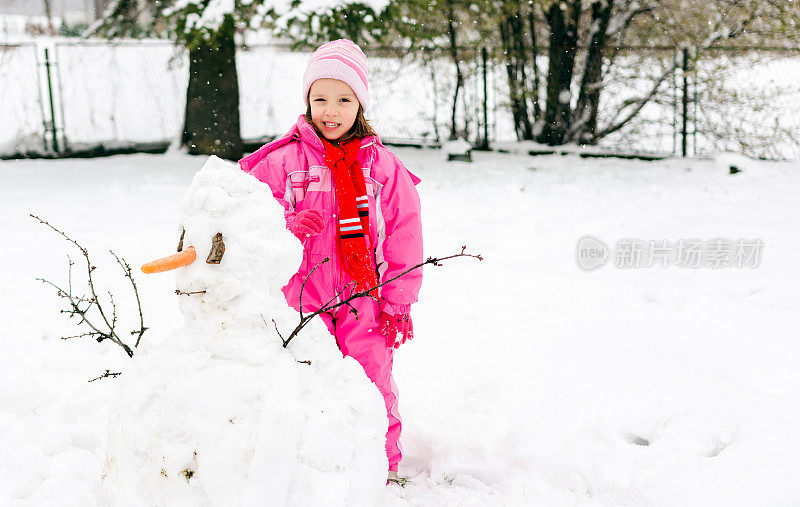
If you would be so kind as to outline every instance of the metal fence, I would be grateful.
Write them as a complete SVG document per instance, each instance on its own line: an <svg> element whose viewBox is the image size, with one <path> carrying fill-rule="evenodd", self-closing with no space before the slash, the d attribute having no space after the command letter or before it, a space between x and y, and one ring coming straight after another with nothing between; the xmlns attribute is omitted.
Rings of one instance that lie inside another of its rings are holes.
<svg viewBox="0 0 800 507"><path fill-rule="evenodd" d="M34 44L0 45L0 119L0 153L9 153L22 149L42 149L42 134L49 127L45 124L44 103L41 94L41 81L38 75L39 64L37 60L37 48Z"/></svg>
<svg viewBox="0 0 800 507"><path fill-rule="evenodd" d="M56 154L103 145L109 147L168 141L176 135L182 125L186 86L188 77L185 56L168 43L144 43L138 42L73 43L0 45L0 112L5 120L0 125L0 156Z"/></svg>
<svg viewBox="0 0 800 507"><path fill-rule="evenodd" d="M61 121L66 143L89 145L98 141L108 143L138 143L155 142L174 138L182 127L188 74L185 54L168 43L119 43L111 44L60 43L55 45L55 65L58 71L60 87L59 93L63 103Z"/></svg>
<svg viewBox="0 0 800 507"><path fill-rule="evenodd" d="M0 125L0 155L54 153L100 146L108 147L177 141L182 126L188 70L187 52L165 41L83 41L40 44L0 45L0 113L5 120ZM604 80L598 124L607 125L624 116L637 98L647 94L658 76L673 71L642 110L621 129L599 141L600 147L620 151L699 155L729 150L764 158L800 158L800 89L794 83L800 82L800 50L768 48L709 50L686 60L694 65L684 67L682 52L672 48L629 48L621 50ZM449 138L455 80L455 67L446 53L413 57L396 48L368 48L371 103L368 117L383 139L396 142L433 143ZM237 53L240 93L241 132L244 139L263 139L283 134L305 109L298 90L310 52L294 52L284 45L242 46ZM456 131L476 144L487 130L490 143L515 140L503 63L494 59L482 60L480 48L461 48L460 55L464 84L455 107ZM541 87L545 87L546 56L538 59Z"/></svg>
<svg viewBox="0 0 800 507"><path fill-rule="evenodd" d="M600 115L601 121L610 122L612 117L625 109L624 104L645 94L662 72L674 70L639 114L621 130L601 140L600 145L613 149L654 151L679 155L709 155L725 151L734 151L758 158L773 159L800 159L800 86L800 48L708 48L694 54L689 49L665 48L639 48L622 50L605 80Z"/></svg>
<svg viewBox="0 0 800 507"><path fill-rule="evenodd" d="M398 50L389 48L367 48L370 83L370 106L367 117L382 138L402 142L439 142L449 136L448 122L451 112L454 70L449 61L443 55L420 60L400 55ZM278 135L287 130L306 109L301 96L302 76L310 55L308 51L291 51L288 46L270 45L255 45L242 48L237 52L237 69L239 74L241 129L244 139ZM457 124L471 126L475 116L474 110L484 98L476 96L479 75L475 72L477 63L474 58L463 64L466 80L458 102Z"/></svg>
<svg viewBox="0 0 800 507"><path fill-rule="evenodd" d="M704 51L697 59L695 101L694 106L697 136L696 151L702 153L725 150L741 152L758 157L775 159L800 158L800 67L800 48L751 48L746 51L724 48Z"/></svg>

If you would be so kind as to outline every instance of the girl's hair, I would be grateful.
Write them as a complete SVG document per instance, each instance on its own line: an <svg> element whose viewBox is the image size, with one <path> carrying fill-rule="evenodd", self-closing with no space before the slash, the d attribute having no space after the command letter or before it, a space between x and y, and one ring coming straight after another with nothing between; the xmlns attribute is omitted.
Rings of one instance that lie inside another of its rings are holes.
<svg viewBox="0 0 800 507"><path fill-rule="evenodd" d="M368 121L364 116L362 107L359 103L359 106L355 120L353 125L348 132L335 141L340 144L351 140L355 138L362 138L371 135L376 135ZM315 130L321 139L323 137L322 133L313 122L311 112L311 105L309 101L305 115L306 120Z"/></svg>

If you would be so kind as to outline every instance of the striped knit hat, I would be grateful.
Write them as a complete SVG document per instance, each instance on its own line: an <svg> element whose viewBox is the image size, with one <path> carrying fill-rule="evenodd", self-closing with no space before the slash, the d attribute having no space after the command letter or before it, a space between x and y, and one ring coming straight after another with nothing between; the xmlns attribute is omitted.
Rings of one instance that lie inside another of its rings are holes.
<svg viewBox="0 0 800 507"><path fill-rule="evenodd" d="M366 57L359 47L351 41L346 39L340 39L321 45L312 55L303 78L303 101L308 106L308 96L311 85L316 79L329 78L343 81L353 89L362 107L366 112L369 102L368 79L366 64Z"/></svg>

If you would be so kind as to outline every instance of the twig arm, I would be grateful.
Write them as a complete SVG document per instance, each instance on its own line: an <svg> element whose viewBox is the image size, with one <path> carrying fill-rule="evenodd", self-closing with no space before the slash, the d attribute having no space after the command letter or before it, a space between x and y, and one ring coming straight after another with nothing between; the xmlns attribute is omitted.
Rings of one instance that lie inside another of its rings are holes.
<svg viewBox="0 0 800 507"><path fill-rule="evenodd" d="M140 320L140 329L138 330L131 331L131 335L138 334L134 347L138 347L143 334L148 328L144 326L141 302L137 287L133 277L131 267L124 258L120 259L111 249L110 252L115 258L122 268L126 276L130 281L132 285L136 299Z"/></svg>
<svg viewBox="0 0 800 507"><path fill-rule="evenodd" d="M305 287L307 281L311 276L314 271L322 264L330 261L329 257L326 257L318 263L314 265L314 266L308 274L303 280L300 291L299 298L299 309L301 320L303 316L302 303L302 298Z"/></svg>
<svg viewBox="0 0 800 507"><path fill-rule="evenodd" d="M85 323L94 331L80 336L96 335L98 343L107 338L124 349L130 358L133 354L132 349L118 337L115 330L117 320L116 305L113 299L113 295L109 292L112 308L112 317L110 322L101 305L95 289L92 273L96 267L92 265L87 249L60 230L34 214L28 214L33 218L50 228L73 244L80 250L86 261L88 281L91 297L77 297L72 295L72 281L71 270L74 263L68 255L69 266L68 271L69 292L42 278L36 279L55 287L59 296L68 299L71 309L62 312L70 313L70 316L78 315L82 318L78 325ZM87 312L95 305L109 331L102 331L87 319ZM87 307L83 309L79 308L82 302L88 302Z"/></svg>
<svg viewBox="0 0 800 507"><path fill-rule="evenodd" d="M321 313L330 311L346 304L349 305L350 301L356 298L365 296L372 297L371 293L386 284L401 277L406 274L427 264L431 264L435 266L441 266L441 261L447 260L458 257L472 257L482 261L483 257L479 254L470 254L466 253L466 245L463 245L460 253L444 257L438 258L430 257L424 261L381 283L360 292L356 292L352 294L347 298L335 304L330 304L335 300L354 282L349 282L345 287L340 290L321 308L313 313L305 316L301 314L300 322L298 324L285 340L281 337L285 349L291 341L305 326L312 318ZM301 289L300 306L302 309L302 291Z"/></svg>

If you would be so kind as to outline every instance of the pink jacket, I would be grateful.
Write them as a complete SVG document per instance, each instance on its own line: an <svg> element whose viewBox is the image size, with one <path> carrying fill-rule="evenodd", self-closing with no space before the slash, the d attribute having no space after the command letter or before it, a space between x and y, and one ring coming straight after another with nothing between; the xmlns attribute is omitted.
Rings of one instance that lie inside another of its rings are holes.
<svg viewBox="0 0 800 507"><path fill-rule="evenodd" d="M337 210L332 176L323 159L324 146L312 126L300 115L297 122L287 134L263 146L255 152L239 161L241 168L269 186L273 195L284 208L287 222L300 210L317 209L323 213L324 226L319 235L309 237L304 241L303 260L298 271L282 289L292 308L299 309L300 288L314 266L327 256L331 261L320 265L307 280L303 294L303 311L316 311L350 280L338 261L336 241ZM364 173L369 202L370 230L373 259L381 282L398 275L407 269L423 262L420 202L415 187L421 180L407 170L397 157L382 144L376 135L362 138L358 161ZM381 287L382 309L390 305L394 311L408 311L408 305L417 301L423 270L419 268Z"/></svg>

